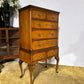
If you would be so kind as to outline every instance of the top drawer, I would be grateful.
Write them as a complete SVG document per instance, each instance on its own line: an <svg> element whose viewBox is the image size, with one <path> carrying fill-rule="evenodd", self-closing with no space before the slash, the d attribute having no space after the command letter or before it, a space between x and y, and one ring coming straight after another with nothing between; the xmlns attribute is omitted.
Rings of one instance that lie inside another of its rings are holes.
<svg viewBox="0 0 84 84"><path fill-rule="evenodd" d="M41 19L46 19L46 13L42 11L34 10L32 10L32 18Z"/></svg>
<svg viewBox="0 0 84 84"><path fill-rule="evenodd" d="M47 13L47 20L54 21L58 21L58 15L53 13Z"/></svg>

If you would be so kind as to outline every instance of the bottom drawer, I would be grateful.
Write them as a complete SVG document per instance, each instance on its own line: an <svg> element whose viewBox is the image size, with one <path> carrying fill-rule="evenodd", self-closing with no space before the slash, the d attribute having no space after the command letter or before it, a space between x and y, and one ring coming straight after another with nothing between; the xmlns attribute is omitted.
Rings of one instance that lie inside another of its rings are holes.
<svg viewBox="0 0 84 84"><path fill-rule="evenodd" d="M58 49L53 49L55 50L49 50L47 54L48 57L57 55L58 53Z"/></svg>
<svg viewBox="0 0 84 84"><path fill-rule="evenodd" d="M34 54L32 60L35 61L40 60L44 58L46 58L46 52L42 52L40 53Z"/></svg>

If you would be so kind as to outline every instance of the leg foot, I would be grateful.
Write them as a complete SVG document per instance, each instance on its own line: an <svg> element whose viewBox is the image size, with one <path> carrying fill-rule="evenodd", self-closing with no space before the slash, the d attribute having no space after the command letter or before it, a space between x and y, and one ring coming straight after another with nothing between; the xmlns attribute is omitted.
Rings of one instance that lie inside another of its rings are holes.
<svg viewBox="0 0 84 84"><path fill-rule="evenodd" d="M47 66L44 67L47 68Z"/></svg>
<svg viewBox="0 0 84 84"><path fill-rule="evenodd" d="M28 65L30 73L30 84L33 84L32 78L32 74L33 70L35 67L35 65Z"/></svg>
<svg viewBox="0 0 84 84"><path fill-rule="evenodd" d="M1 69L0 72L1 74Z"/></svg>
<svg viewBox="0 0 84 84"><path fill-rule="evenodd" d="M45 68L47 68L47 58L45 61Z"/></svg>
<svg viewBox="0 0 84 84"><path fill-rule="evenodd" d="M59 73L57 70L56 73Z"/></svg>
<svg viewBox="0 0 84 84"><path fill-rule="evenodd" d="M22 65L23 61L19 60L19 67L20 65L21 74L20 78L24 77L23 76Z"/></svg>
<svg viewBox="0 0 84 84"><path fill-rule="evenodd" d="M24 76L22 75L19 77L22 78Z"/></svg>
<svg viewBox="0 0 84 84"><path fill-rule="evenodd" d="M58 73L58 69L59 57L54 57L57 59L56 68L56 73Z"/></svg>

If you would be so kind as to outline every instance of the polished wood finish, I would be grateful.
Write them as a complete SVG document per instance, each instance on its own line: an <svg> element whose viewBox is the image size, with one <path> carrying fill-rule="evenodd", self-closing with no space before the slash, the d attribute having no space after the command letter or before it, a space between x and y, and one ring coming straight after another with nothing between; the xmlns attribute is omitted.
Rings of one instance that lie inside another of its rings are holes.
<svg viewBox="0 0 84 84"><path fill-rule="evenodd" d="M47 20L56 21L58 22L58 15L55 14L51 12L52 13L47 13Z"/></svg>
<svg viewBox="0 0 84 84"><path fill-rule="evenodd" d="M57 46L57 39L52 39L54 40L46 40L36 41L32 42L32 50L34 50L46 48Z"/></svg>
<svg viewBox="0 0 84 84"><path fill-rule="evenodd" d="M38 53L33 55L32 60L33 61L41 60L42 59L46 57L46 52L41 52L43 53Z"/></svg>
<svg viewBox="0 0 84 84"><path fill-rule="evenodd" d="M46 61L46 66L44 67L47 67L47 59L52 59L50 58L55 57L57 60L56 68L56 72L57 72L58 62L59 64L58 48L59 48L58 45L58 22L59 12L54 11L38 7L30 5L20 9L19 12L19 23L20 29L19 27L20 39L20 53L19 57L20 59L19 63L21 71L21 77L23 76L22 69L22 61L28 63L28 67L30 72L30 84L33 84L32 79L32 73L36 63L39 61Z"/></svg>
<svg viewBox="0 0 84 84"><path fill-rule="evenodd" d="M48 51L47 55L48 57L53 56L57 55L55 56L57 56L58 52L58 49L56 49Z"/></svg>
<svg viewBox="0 0 84 84"><path fill-rule="evenodd" d="M37 28L50 29L57 29L58 27L58 23L54 22L49 22L45 21L47 22L43 21L37 20L32 20L32 28Z"/></svg>
<svg viewBox="0 0 84 84"><path fill-rule="evenodd" d="M39 10L35 11L37 10L32 10L32 18L41 19L46 19L46 13L42 11L37 11Z"/></svg>
<svg viewBox="0 0 84 84"><path fill-rule="evenodd" d="M18 58L19 56L19 28L0 28L0 61L10 59Z"/></svg>
<svg viewBox="0 0 84 84"><path fill-rule="evenodd" d="M32 31L32 39L36 40L34 39L40 39L53 38L57 38L58 36L58 31L56 30L36 30Z"/></svg>

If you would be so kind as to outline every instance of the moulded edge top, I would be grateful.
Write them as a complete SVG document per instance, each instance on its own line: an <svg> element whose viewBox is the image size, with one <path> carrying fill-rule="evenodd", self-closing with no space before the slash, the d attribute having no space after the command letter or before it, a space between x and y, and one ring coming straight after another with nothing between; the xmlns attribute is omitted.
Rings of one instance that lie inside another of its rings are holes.
<svg viewBox="0 0 84 84"><path fill-rule="evenodd" d="M42 9L53 12L59 14L60 12L48 9L36 6L32 5L27 5L29 6L26 6L22 8L19 9L19 11L22 10L29 8L37 8Z"/></svg>

